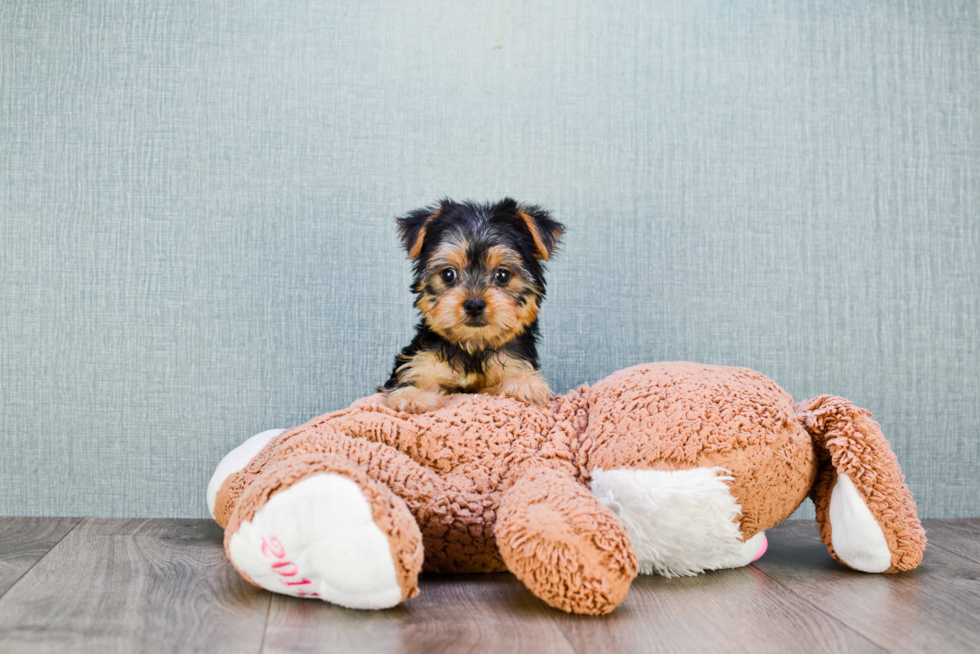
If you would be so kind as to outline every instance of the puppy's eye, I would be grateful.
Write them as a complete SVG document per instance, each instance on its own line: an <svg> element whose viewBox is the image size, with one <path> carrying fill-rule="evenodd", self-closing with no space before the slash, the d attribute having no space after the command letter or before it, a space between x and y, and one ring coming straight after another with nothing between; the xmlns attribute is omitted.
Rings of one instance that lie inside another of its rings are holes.
<svg viewBox="0 0 980 654"><path fill-rule="evenodd" d="M511 279L513 275L510 271L503 269L497 269L494 273L494 281L500 285L504 285L508 283Z"/></svg>
<svg viewBox="0 0 980 654"><path fill-rule="evenodd" d="M451 285L456 281L457 277L457 273L455 269L451 268L447 268L440 273L440 277L443 282L447 285Z"/></svg>

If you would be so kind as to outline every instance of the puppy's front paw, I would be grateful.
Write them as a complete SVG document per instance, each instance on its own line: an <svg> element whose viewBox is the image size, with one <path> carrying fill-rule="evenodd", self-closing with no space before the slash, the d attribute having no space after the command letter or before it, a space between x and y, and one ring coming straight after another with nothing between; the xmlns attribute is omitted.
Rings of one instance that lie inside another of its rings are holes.
<svg viewBox="0 0 980 654"><path fill-rule="evenodd" d="M501 384L500 394L528 404L546 406L550 403L552 396L551 391L547 383L539 373L511 377Z"/></svg>
<svg viewBox="0 0 980 654"><path fill-rule="evenodd" d="M413 386L406 386L393 390L385 396L385 405L397 411L416 414L423 413L437 409L444 403L445 395L437 391L423 390Z"/></svg>

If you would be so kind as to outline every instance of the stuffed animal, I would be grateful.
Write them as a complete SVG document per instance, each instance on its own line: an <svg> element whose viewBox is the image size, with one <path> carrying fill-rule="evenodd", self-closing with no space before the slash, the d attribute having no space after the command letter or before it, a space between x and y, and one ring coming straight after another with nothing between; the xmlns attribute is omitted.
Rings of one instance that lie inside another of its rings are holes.
<svg viewBox="0 0 980 654"><path fill-rule="evenodd" d="M208 488L209 508L225 532L225 550L232 563L247 580L271 591L365 609L388 608L417 595L419 572L488 572L509 570L547 604L572 613L606 614L623 601L637 572L676 576L747 565L766 551L765 531L790 516L808 494L813 499L823 541L834 559L855 570L877 573L907 571L919 565L926 538L895 456L869 413L838 397L822 396L797 404L772 381L752 370L683 363L657 363L630 368L555 398L547 408L489 395L452 395L441 409L419 415L396 412L375 395L290 430L265 432L248 440L221 460Z"/></svg>

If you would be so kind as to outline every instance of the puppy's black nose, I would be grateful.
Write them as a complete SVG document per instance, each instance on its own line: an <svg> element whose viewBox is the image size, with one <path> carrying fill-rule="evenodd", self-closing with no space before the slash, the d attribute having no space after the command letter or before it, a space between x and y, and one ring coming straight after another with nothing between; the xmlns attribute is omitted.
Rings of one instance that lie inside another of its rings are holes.
<svg viewBox="0 0 980 654"><path fill-rule="evenodd" d="M486 310L486 303L482 298L474 297L475 298L470 298L464 301L463 308L466 314L471 317L478 317Z"/></svg>

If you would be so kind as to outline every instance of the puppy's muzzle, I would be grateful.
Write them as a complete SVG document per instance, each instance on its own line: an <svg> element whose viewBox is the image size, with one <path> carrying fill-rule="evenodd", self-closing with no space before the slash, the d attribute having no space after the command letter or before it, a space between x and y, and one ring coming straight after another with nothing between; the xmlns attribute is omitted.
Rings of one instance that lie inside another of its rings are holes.
<svg viewBox="0 0 980 654"><path fill-rule="evenodd" d="M486 302L481 298L475 296L464 301L463 308L468 318L478 318L482 316L486 309Z"/></svg>

